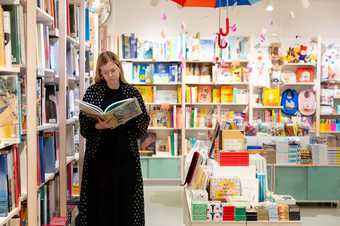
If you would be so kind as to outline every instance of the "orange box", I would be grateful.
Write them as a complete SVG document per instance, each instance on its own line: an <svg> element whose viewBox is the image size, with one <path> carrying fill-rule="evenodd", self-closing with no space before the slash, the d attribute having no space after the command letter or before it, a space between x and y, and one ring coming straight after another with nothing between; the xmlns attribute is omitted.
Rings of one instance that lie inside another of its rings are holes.
<svg viewBox="0 0 340 226"><path fill-rule="evenodd" d="M296 69L296 81L299 82L313 82L314 80L314 68L312 67L300 67Z"/></svg>

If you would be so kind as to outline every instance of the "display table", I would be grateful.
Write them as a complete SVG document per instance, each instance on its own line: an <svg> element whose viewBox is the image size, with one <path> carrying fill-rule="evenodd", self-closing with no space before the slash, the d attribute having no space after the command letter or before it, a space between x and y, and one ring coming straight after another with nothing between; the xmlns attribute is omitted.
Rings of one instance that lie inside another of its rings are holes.
<svg viewBox="0 0 340 226"><path fill-rule="evenodd" d="M302 225L301 221L281 221L277 222L259 221L247 221L249 222L241 221L231 221L217 222L197 221L192 221L191 212L191 201L190 197L189 192L185 187L184 190L184 224L187 226L213 226L217 225L221 226L223 225L244 226L257 226L261 225L282 226L300 226Z"/></svg>

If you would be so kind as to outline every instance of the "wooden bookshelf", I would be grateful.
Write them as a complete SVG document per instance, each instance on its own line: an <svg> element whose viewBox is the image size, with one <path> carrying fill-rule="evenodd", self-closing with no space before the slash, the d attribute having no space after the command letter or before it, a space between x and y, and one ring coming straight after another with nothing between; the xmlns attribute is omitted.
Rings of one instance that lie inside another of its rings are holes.
<svg viewBox="0 0 340 226"><path fill-rule="evenodd" d="M17 144L21 141L17 138L12 138L14 139L2 139L0 143L0 149L1 149L11 146L15 144Z"/></svg>
<svg viewBox="0 0 340 226"><path fill-rule="evenodd" d="M131 83L131 85L146 86L178 86L182 84L180 83Z"/></svg>
<svg viewBox="0 0 340 226"><path fill-rule="evenodd" d="M51 25L53 23L54 19L54 18L43 10L37 7L36 8L36 12L37 18L36 16L37 20L36 18L37 23L41 23L45 25Z"/></svg>
<svg viewBox="0 0 340 226"><path fill-rule="evenodd" d="M79 48L80 44L78 40L70 36L66 36L67 43L68 42L69 42L75 46L75 47Z"/></svg>
<svg viewBox="0 0 340 226"><path fill-rule="evenodd" d="M280 85L284 87L285 86L314 86L315 84L315 82L297 82L293 83L284 83Z"/></svg>
<svg viewBox="0 0 340 226"><path fill-rule="evenodd" d="M39 131L53 130L58 129L59 125L55 123L56 124L50 123L45 123L45 124L38 126L37 129Z"/></svg>
<svg viewBox="0 0 340 226"><path fill-rule="evenodd" d="M17 65L11 65L10 67L6 67L0 66L0 74L16 74L20 73L21 66L20 65L16 66Z"/></svg>

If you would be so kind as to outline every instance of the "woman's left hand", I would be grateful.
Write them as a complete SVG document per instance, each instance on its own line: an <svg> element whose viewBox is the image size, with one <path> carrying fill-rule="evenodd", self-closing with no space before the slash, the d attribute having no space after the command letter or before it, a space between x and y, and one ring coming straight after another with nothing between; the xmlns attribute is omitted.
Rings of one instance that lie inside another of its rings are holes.
<svg viewBox="0 0 340 226"><path fill-rule="evenodd" d="M117 127L118 126L118 122L117 118L113 116L114 117L110 120L108 122L111 127L109 128L113 129Z"/></svg>

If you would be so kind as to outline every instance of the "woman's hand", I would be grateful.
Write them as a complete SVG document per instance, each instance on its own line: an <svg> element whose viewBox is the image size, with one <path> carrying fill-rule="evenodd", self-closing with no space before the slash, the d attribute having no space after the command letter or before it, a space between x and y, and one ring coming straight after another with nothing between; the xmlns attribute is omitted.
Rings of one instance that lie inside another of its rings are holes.
<svg viewBox="0 0 340 226"><path fill-rule="evenodd" d="M95 128L99 130L106 129L113 129L117 127L118 125L118 121L114 116L112 119L108 120L102 120L99 118L98 117L98 121L95 125Z"/></svg>

